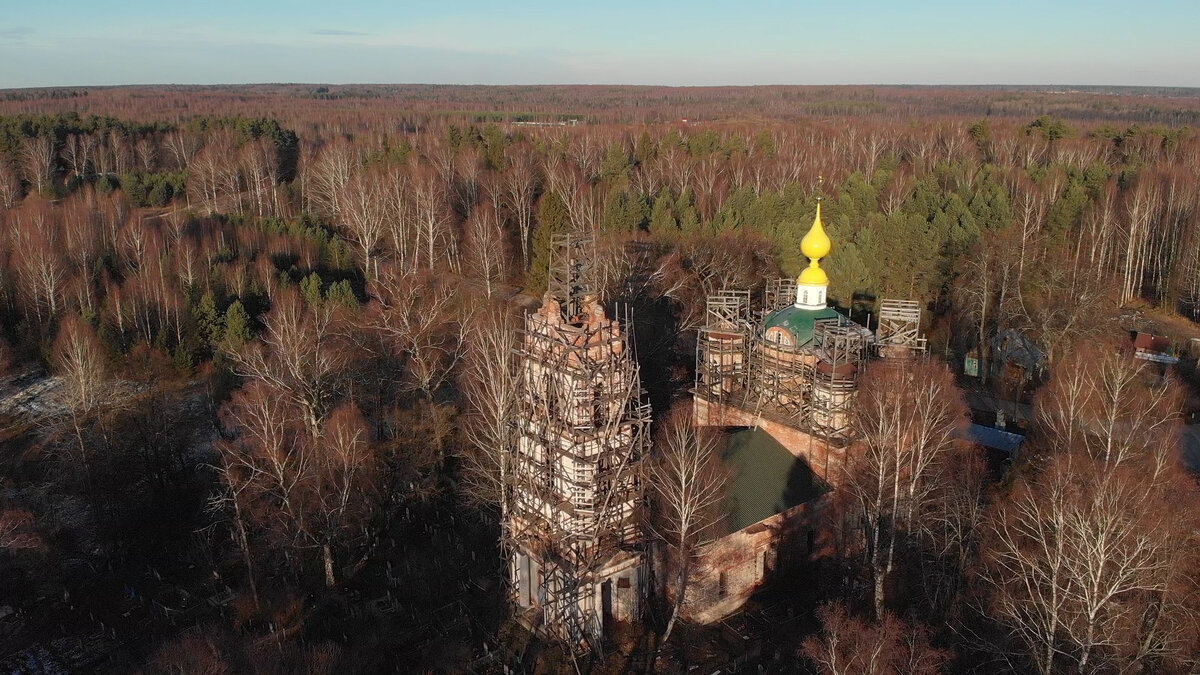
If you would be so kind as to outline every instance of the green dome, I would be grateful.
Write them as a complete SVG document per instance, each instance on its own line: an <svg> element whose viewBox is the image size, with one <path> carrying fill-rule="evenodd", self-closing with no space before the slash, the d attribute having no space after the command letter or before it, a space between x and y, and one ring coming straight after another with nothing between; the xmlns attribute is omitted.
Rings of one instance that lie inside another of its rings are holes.
<svg viewBox="0 0 1200 675"><path fill-rule="evenodd" d="M840 315L835 309L828 307L817 310L809 310L790 306L770 314L766 319L763 327L764 333L768 328L779 327L789 332L792 336L794 346L802 346L811 341L813 334L815 321L821 319L837 319Z"/></svg>

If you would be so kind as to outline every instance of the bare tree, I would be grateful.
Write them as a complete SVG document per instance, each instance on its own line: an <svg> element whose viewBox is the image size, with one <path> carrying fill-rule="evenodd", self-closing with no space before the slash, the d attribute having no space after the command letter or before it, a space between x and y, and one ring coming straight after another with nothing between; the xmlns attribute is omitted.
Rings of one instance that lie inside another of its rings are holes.
<svg viewBox="0 0 1200 675"><path fill-rule="evenodd" d="M118 175L126 173L129 169L132 162L132 150L128 134L119 129L111 129L107 135L105 146L106 153L110 159L109 165L111 172Z"/></svg>
<svg viewBox="0 0 1200 675"><path fill-rule="evenodd" d="M52 186L56 168L57 152L56 144L52 135L40 135L32 137L26 137L21 139L21 153L25 166L27 179L32 183L36 192L45 194Z"/></svg>
<svg viewBox="0 0 1200 675"><path fill-rule="evenodd" d="M1151 230L1160 222L1163 209L1163 195L1159 184L1150 178L1141 178L1136 184L1126 205L1126 213L1128 225L1126 232L1122 274L1121 301L1126 302L1138 296L1143 292L1147 274L1147 266L1150 260Z"/></svg>
<svg viewBox="0 0 1200 675"><path fill-rule="evenodd" d="M270 378L254 377L219 411L226 436L216 444L221 460L218 471L226 489L214 502L215 507L230 510L253 590L254 572L250 533L262 533L273 546L281 547L290 561L293 551L318 550L326 585L332 588L337 584L335 553L366 533L365 525L378 503L378 479L382 459L357 406L346 400L312 424L313 406L290 390L279 388L290 386L288 376Z"/></svg>
<svg viewBox="0 0 1200 675"><path fill-rule="evenodd" d="M1198 564L1195 515L1200 502L1194 483L1182 475L1179 464L1181 396L1173 385L1145 371L1144 365L1111 348L1079 345L1059 368L1036 402L1034 460L1013 486L996 501L987 518L979 578L985 590L988 612L1007 628L1013 640L996 648L1046 674L1068 665L1079 672L1110 669L1126 672L1134 668L1168 669L1181 652L1196 608L1195 585L1180 581Z"/></svg>
<svg viewBox="0 0 1200 675"><path fill-rule="evenodd" d="M227 134L218 134L211 137L206 145L193 157L188 166L188 195L189 203L197 203L209 213L234 210L236 204L232 203L239 193L237 180L238 168L236 161L236 144L233 138Z"/></svg>
<svg viewBox="0 0 1200 675"><path fill-rule="evenodd" d="M650 276L659 293L681 304L680 330L694 330L704 324L706 298L722 288L761 288L764 269L773 269L766 241L741 234L737 236L695 237L682 240L674 250L660 260Z"/></svg>
<svg viewBox="0 0 1200 675"><path fill-rule="evenodd" d="M938 479L926 509L919 520L919 538L922 549L920 577L928 606L934 613L929 620L952 613L962 606L959 602L966 584L971 565L978 551L980 534L985 511L985 491L987 468L982 455L974 448L966 448L946 456L937 468Z"/></svg>
<svg viewBox="0 0 1200 675"><path fill-rule="evenodd" d="M1134 467L1111 467L1084 453L1072 452L1053 457L1045 469L1022 480L996 503L986 522L980 578L987 592L987 612L1007 628L1012 644L999 647L1018 663L1027 662L1046 675L1068 664L1080 673L1109 668L1123 672L1138 667L1169 665L1189 636L1195 593L1178 573L1194 568L1197 543L1194 523L1197 498L1195 486L1186 479L1149 481Z"/></svg>
<svg viewBox="0 0 1200 675"><path fill-rule="evenodd" d="M391 247L391 259L396 269L404 271L413 272L417 271L420 254L420 245L415 218L415 207L409 171L402 167L389 167L380 177L385 213L385 224L387 228L387 240Z"/></svg>
<svg viewBox="0 0 1200 675"><path fill-rule="evenodd" d="M498 214L486 202L475 206L466 222L464 244L466 268L469 274L483 283L486 297L490 299L498 290L498 286L504 282L508 275L509 261L509 251Z"/></svg>
<svg viewBox="0 0 1200 675"><path fill-rule="evenodd" d="M425 269L436 269L443 260L451 271L458 271L458 244L457 233L452 230L453 214L448 204L447 184L443 182L438 172L432 168L422 167L417 169L412 179L411 186L412 203L418 243L425 253Z"/></svg>
<svg viewBox="0 0 1200 675"><path fill-rule="evenodd" d="M43 541L36 531L33 514L25 509L0 507L0 551L33 550L41 549L45 546Z"/></svg>
<svg viewBox="0 0 1200 675"><path fill-rule="evenodd" d="M256 603L258 598L250 541L251 529L264 531L272 544L283 547L286 556L300 539L303 520L301 485L308 476L311 455L303 446L306 439L300 415L288 398L261 380L252 380L233 394L219 412L225 437L214 445L220 458L218 474L226 490L215 499L212 506L232 510L239 544Z"/></svg>
<svg viewBox="0 0 1200 675"><path fill-rule="evenodd" d="M230 352L238 373L245 377L251 377L268 384L297 407L313 437L319 436L320 422L340 388L339 384L346 375L345 368L351 356L346 342L339 308L332 303L311 306L304 302L296 291L289 289L276 295L275 307L265 318L265 327L261 341L254 341Z"/></svg>
<svg viewBox="0 0 1200 675"><path fill-rule="evenodd" d="M693 425L690 407L677 409L667 418L658 444L661 449L658 457L649 466L649 473L655 494L659 514L652 527L669 548L674 565L673 588L668 589L673 599L673 607L661 643L667 643L685 600L691 571L700 545L715 536L714 529L724 516L719 505L725 496L729 475L721 460L717 436L711 428Z"/></svg>
<svg viewBox="0 0 1200 675"><path fill-rule="evenodd" d="M801 653L817 666L817 671L823 675L938 675L950 658L950 653L931 647L927 630L921 625L908 626L889 613L877 622L870 622L850 616L845 606L839 602L821 606L817 611L822 627L820 635L811 636L804 641Z"/></svg>
<svg viewBox="0 0 1200 675"><path fill-rule="evenodd" d="M1018 258L1015 272L1016 280L1014 286L1019 294L1024 278L1026 267L1034 262L1034 257L1039 250L1036 243L1043 226L1051 197L1058 193L1040 187L1027 180L1023 172L1013 174L1013 195L1015 224L1019 233Z"/></svg>
<svg viewBox="0 0 1200 675"><path fill-rule="evenodd" d="M880 207L884 214L890 216L899 210L902 205L911 197L914 183L911 171L898 170L893 173L884 189L879 194Z"/></svg>
<svg viewBox="0 0 1200 675"><path fill-rule="evenodd" d="M509 149L510 159L510 167L502 174L504 202L517 224L522 270L529 265L529 249L534 209L534 197L537 191L536 165L532 149L526 146L513 146Z"/></svg>
<svg viewBox="0 0 1200 675"><path fill-rule="evenodd" d="M1148 481L1166 472L1176 459L1180 429L1181 392L1169 378L1160 378L1149 372L1144 362L1129 358L1128 354L1103 345L1097 346L1082 343L1075 346L1037 398L1035 416L1039 431L1038 442L1046 452L1057 453L1081 450L1109 466L1138 461L1146 467Z"/></svg>
<svg viewBox="0 0 1200 675"><path fill-rule="evenodd" d="M387 230L385 204L385 189L377 174L370 173L361 173L354 176L344 187L337 200L339 207L338 216L348 238L357 248L363 267L364 277L369 280L378 276L378 265L377 258Z"/></svg>
<svg viewBox="0 0 1200 675"><path fill-rule="evenodd" d="M324 146L313 160L305 163L304 182L306 201L310 208L316 212L332 215L339 213L341 209L341 196L359 162L357 151L348 143L340 141Z"/></svg>
<svg viewBox="0 0 1200 675"><path fill-rule="evenodd" d="M91 164L97 144L97 140L95 136L88 134L72 134L67 136L63 149L63 159L69 169L76 180L81 181L85 179L91 170Z"/></svg>
<svg viewBox="0 0 1200 675"><path fill-rule="evenodd" d="M175 161L176 169L183 171L188 169L192 160L202 147L202 140L201 135L181 130L175 130L166 135L164 142Z"/></svg>
<svg viewBox="0 0 1200 675"><path fill-rule="evenodd" d="M324 422L321 435L317 440L313 465L314 479L305 483L308 494L309 522L314 530L310 535L321 548L326 585L332 589L337 583L334 562L334 549L360 533L376 502L377 475L380 468L379 456L370 442L367 425L354 403L346 402L331 412Z"/></svg>
<svg viewBox="0 0 1200 675"><path fill-rule="evenodd" d="M986 232L974 247L973 253L963 261L964 270L959 283L955 284L953 294L964 315L975 324L975 344L979 352L981 381L987 382L990 371L990 350L991 338L1013 320L1015 314L1013 305L1016 299L1009 295L1014 284L1013 280L1018 262L1012 259L1010 241L1011 233L992 234Z"/></svg>
<svg viewBox="0 0 1200 675"><path fill-rule="evenodd" d="M463 450L464 480L469 498L483 505L498 508L502 525L506 522L513 478L514 451L518 434L515 425L520 393L520 379L518 375L518 330L512 314L505 305L495 305L478 313L467 336L462 387L467 401L464 430L469 446Z"/></svg>
<svg viewBox="0 0 1200 675"><path fill-rule="evenodd" d="M24 253L17 258L17 277L20 282L19 289L26 298L29 305L33 308L39 327L43 327L58 315L62 306L63 287L68 278L68 272L63 263L58 240L59 229L56 224L39 212L31 218L32 227L27 226L21 231L19 239Z"/></svg>
<svg viewBox="0 0 1200 675"><path fill-rule="evenodd" d="M83 467L90 488L92 481L91 447L87 438L87 432L90 425L107 405L113 401L113 391L108 380L104 358L99 342L92 327L79 317L71 316L62 321L55 344L56 369L62 382L60 400L67 413L72 442L64 445L63 449Z"/></svg>
<svg viewBox="0 0 1200 675"><path fill-rule="evenodd" d="M381 277L369 287L374 298L367 307L365 321L397 355L405 360L405 375L409 385L431 398L434 391L444 383L463 354L464 336L471 322L470 317L456 311L459 295L451 284L427 274L417 275L405 274L392 266L381 267Z"/></svg>
<svg viewBox="0 0 1200 675"><path fill-rule="evenodd" d="M1053 366L1067 352L1071 343L1087 339L1101 339L1106 328L1102 318L1109 296L1101 281L1085 270L1074 269L1069 260L1064 264L1040 267L1035 281L1024 294L1021 318L1025 328L1041 345Z"/></svg>
<svg viewBox="0 0 1200 675"><path fill-rule="evenodd" d="M141 169L147 172L154 171L158 163L159 149L157 143L157 139L151 135L142 135L134 144L133 150Z"/></svg>
<svg viewBox="0 0 1200 675"><path fill-rule="evenodd" d="M256 213L259 217L280 215L280 206L276 187L279 181L277 152L273 142L264 137L243 144L239 156L240 162L247 179L247 183L254 201Z"/></svg>
<svg viewBox="0 0 1200 675"><path fill-rule="evenodd" d="M20 175L7 159L0 159L0 203L4 208L9 209L13 207L21 197L21 184Z"/></svg>
<svg viewBox="0 0 1200 675"><path fill-rule="evenodd" d="M874 606L877 618L884 616L886 579L892 573L901 550L921 527L920 521L937 492L940 465L956 446L956 435L966 423L966 406L949 370L944 364L923 360L902 365L888 364L867 371L855 405L852 424L861 444L847 459L847 491L858 507L867 540L867 550L874 587Z"/></svg>

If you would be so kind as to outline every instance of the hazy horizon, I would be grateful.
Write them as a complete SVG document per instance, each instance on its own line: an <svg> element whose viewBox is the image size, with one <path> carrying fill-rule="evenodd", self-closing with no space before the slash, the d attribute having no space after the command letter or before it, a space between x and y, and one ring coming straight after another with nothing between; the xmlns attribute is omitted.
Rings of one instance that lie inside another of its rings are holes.
<svg viewBox="0 0 1200 675"><path fill-rule="evenodd" d="M127 82L107 84L64 84L0 87L0 91L85 88L90 89L137 87L153 88L160 87L196 87L200 88L237 87L266 87L275 86L290 87L482 87L506 88L531 87L610 87L682 89L723 88L818 87L878 87L882 88L1011 89L1015 90L1056 88L1105 89L1153 89L1200 90L1200 85L1134 85L1118 83L1083 84L1066 82L1045 83L997 82L969 83L950 82L944 83L881 83L877 82L804 84L800 83L723 84L682 85L655 83L598 82L577 83L563 82L528 83L428 82L409 81L381 82L276 81L242 82Z"/></svg>
<svg viewBox="0 0 1200 675"><path fill-rule="evenodd" d="M6 28L0 29L0 88L158 84L194 85L272 83L352 84L403 83L504 85L605 84L660 86L741 86L764 85L1117 86L1200 87L1200 48L1190 29L1200 21L1200 4L1171 0L1134 5L1072 0L1049 6L1024 0L991 7L938 1L904 9L880 0L863 0L839 4L757 2L731 9L712 2L660 2L649 8L624 0L603 5L573 6L540 1L502 8L476 1L398 7L387 3L349 2L332 9L323 3L270 1L247 6L227 0L163 11L161 6L138 0L116 7L68 0L10 9Z"/></svg>

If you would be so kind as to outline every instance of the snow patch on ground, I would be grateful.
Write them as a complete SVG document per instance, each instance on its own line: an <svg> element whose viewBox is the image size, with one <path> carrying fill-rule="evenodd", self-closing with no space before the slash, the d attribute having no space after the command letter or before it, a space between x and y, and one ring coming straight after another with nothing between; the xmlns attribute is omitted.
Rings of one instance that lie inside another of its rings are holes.
<svg viewBox="0 0 1200 675"><path fill-rule="evenodd" d="M61 377L47 375L42 371L30 370L0 382L0 418L34 421L48 417L54 417L67 413L66 408L60 403L62 383Z"/></svg>

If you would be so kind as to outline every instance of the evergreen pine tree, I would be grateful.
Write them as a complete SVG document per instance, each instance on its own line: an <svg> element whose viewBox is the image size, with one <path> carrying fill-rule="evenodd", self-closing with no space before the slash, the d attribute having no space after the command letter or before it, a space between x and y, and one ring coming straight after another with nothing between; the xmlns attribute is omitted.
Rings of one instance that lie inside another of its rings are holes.
<svg viewBox="0 0 1200 675"><path fill-rule="evenodd" d="M359 304L349 280L343 280L331 285L326 294L326 300L336 303L352 309L357 308Z"/></svg>
<svg viewBox="0 0 1200 675"><path fill-rule="evenodd" d="M548 270L550 262L554 235L568 231L570 227L569 213L565 204L555 191L549 191L542 198L539 204L535 229L533 237L530 267L527 273L526 287L528 292L537 295L545 291L548 283Z"/></svg>
<svg viewBox="0 0 1200 675"><path fill-rule="evenodd" d="M773 157L776 152L776 145L772 136L765 130L759 132L754 141L754 147L756 154L765 157Z"/></svg>
<svg viewBox="0 0 1200 675"><path fill-rule="evenodd" d="M841 307L852 308L855 293L870 293L874 284L871 273L861 256L858 247L854 241L838 239L836 255L830 256L827 262L823 264L827 268L831 281L829 292L829 299Z"/></svg>
<svg viewBox="0 0 1200 675"><path fill-rule="evenodd" d="M632 196L625 190L614 189L610 193L606 201L604 213L601 224L601 229L610 232L630 232L640 229L649 217L648 209L644 200L639 196Z"/></svg>
<svg viewBox="0 0 1200 675"><path fill-rule="evenodd" d="M678 215L680 230L687 235L699 234L702 225L700 216L695 206L694 201L690 187L685 189L678 199L676 211Z"/></svg>
<svg viewBox="0 0 1200 675"><path fill-rule="evenodd" d="M680 228L675 216L671 197L667 189L663 188L655 199L650 219L649 230L651 234L660 239L670 239L680 234Z"/></svg>
<svg viewBox="0 0 1200 675"><path fill-rule="evenodd" d="M1005 228L1011 224L1012 216L1008 193L993 165L985 165L980 171L967 206L973 215L980 232L994 232Z"/></svg>
<svg viewBox="0 0 1200 675"><path fill-rule="evenodd" d="M489 123L482 131L481 138L484 149L484 158L485 168L502 172L507 166L505 151L507 140L503 131L495 123Z"/></svg>
<svg viewBox="0 0 1200 675"><path fill-rule="evenodd" d="M604 180L610 182L625 178L629 175L630 164L623 145L618 142L613 142L608 148L600 167L600 177Z"/></svg>
<svg viewBox="0 0 1200 675"><path fill-rule="evenodd" d="M643 132L636 142L634 150L634 159L639 165L644 164L655 157L656 151L655 145L647 130Z"/></svg>
<svg viewBox="0 0 1200 675"><path fill-rule="evenodd" d="M312 308L320 305L322 301L322 282L320 277L315 271L301 280L300 285L301 294Z"/></svg>
<svg viewBox="0 0 1200 675"><path fill-rule="evenodd" d="M192 312L199 338L211 347L219 343L224 333L224 317L219 314L216 305L215 299L211 291L203 294L193 308Z"/></svg>
<svg viewBox="0 0 1200 675"><path fill-rule="evenodd" d="M228 347L235 348L239 347L251 339L251 332L250 317L240 300L235 300L226 311L225 320L225 342Z"/></svg>

